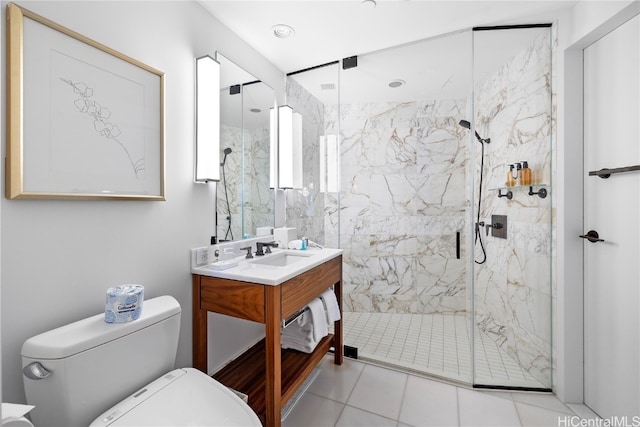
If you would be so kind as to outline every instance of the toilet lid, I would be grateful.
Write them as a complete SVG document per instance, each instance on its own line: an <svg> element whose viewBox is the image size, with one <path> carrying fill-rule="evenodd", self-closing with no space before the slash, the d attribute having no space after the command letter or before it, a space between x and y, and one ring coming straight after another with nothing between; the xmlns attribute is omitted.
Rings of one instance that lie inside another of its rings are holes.
<svg viewBox="0 0 640 427"><path fill-rule="evenodd" d="M130 396L98 417L90 426L252 426L261 427L261 423L253 410L229 389L198 370L191 368L184 368L171 371Z"/></svg>

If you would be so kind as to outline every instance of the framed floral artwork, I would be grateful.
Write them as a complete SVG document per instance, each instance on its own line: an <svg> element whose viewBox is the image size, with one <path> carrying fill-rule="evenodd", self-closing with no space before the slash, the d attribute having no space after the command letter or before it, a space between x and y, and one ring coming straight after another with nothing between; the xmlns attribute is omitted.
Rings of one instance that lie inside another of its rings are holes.
<svg viewBox="0 0 640 427"><path fill-rule="evenodd" d="M8 61L7 66L7 124L6 197L10 199L165 200L164 99L164 73L131 58L10 2L7 6Z"/></svg>

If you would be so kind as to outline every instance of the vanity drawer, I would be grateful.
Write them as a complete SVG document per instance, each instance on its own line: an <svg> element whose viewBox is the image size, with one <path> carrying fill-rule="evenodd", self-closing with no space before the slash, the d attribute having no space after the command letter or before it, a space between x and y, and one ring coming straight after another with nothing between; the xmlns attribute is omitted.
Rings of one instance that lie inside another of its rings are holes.
<svg viewBox="0 0 640 427"><path fill-rule="evenodd" d="M295 313L331 286L342 280L342 256L338 256L320 265L285 282L281 286L282 314L282 319L286 319Z"/></svg>
<svg viewBox="0 0 640 427"><path fill-rule="evenodd" d="M205 276L199 276L201 281L200 308L204 310L211 311L243 319L264 323L265 321L265 291L263 285L240 282L233 280L223 279Z"/></svg>

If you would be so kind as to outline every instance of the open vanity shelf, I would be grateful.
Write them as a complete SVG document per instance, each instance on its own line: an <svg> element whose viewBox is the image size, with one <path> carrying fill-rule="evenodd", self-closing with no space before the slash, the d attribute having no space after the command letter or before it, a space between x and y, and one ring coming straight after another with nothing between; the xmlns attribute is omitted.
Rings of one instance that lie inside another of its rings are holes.
<svg viewBox="0 0 640 427"><path fill-rule="evenodd" d="M321 340L312 353L308 354L292 350L281 350L281 328L283 321L292 317L312 300L333 286L342 316L342 256L338 255L278 285L266 285L197 274L193 274L193 366L207 374L207 312L214 312L265 324L265 338L213 375L214 379L231 388L248 395L248 402L266 427L277 427L281 426L281 410L322 360L330 349L334 347L334 363L339 364L343 363L342 319L334 322L334 333Z"/></svg>
<svg viewBox="0 0 640 427"><path fill-rule="evenodd" d="M228 387L246 394L251 407L258 415L263 424L266 424L265 380L266 376L265 352L265 340L262 340L229 364L214 374L212 377ZM334 336L331 334L319 342L313 353L307 354L293 350L282 350L281 357L281 394L283 407L295 393L305 380L322 360L332 346Z"/></svg>

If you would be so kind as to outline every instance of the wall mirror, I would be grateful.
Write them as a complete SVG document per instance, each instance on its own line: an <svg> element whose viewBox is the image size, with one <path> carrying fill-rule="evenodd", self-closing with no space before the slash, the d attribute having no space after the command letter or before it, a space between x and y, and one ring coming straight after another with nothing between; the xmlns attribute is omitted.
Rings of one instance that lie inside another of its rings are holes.
<svg viewBox="0 0 640 427"><path fill-rule="evenodd" d="M266 84L228 59L218 51L215 56L220 65L220 104L221 108L220 127L220 156L221 178L217 186L216 233L218 242L237 240L255 236L258 227L272 227L274 223L274 190L269 188L270 109L276 105L274 90Z"/></svg>

